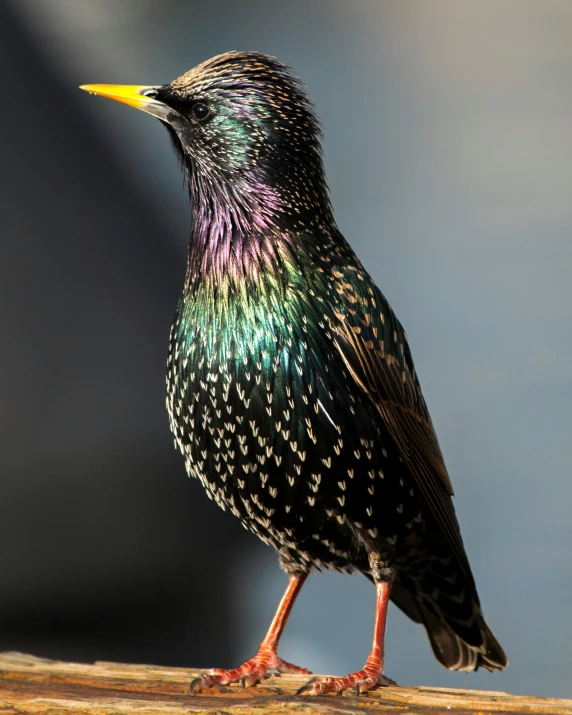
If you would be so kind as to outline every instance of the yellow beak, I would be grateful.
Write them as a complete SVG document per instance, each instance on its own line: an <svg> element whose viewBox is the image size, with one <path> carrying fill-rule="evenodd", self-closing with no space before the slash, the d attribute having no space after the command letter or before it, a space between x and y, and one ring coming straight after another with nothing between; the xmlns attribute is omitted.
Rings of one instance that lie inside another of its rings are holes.
<svg viewBox="0 0 572 715"><path fill-rule="evenodd" d="M149 86L104 84L81 85L79 88L90 93L112 99L136 108L158 117L164 121L168 121L168 116L174 113L172 109L162 102L156 99L157 88Z"/></svg>

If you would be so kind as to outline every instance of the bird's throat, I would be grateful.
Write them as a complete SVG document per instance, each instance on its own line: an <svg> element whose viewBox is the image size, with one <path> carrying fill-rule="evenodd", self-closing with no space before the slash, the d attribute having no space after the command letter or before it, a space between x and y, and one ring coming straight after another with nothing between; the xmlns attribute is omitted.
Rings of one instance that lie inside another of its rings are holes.
<svg viewBox="0 0 572 715"><path fill-rule="evenodd" d="M289 226L278 196L272 188L252 180L227 184L222 184L201 176L192 176L189 183L192 207L191 234L189 246L186 287L191 291L206 283L216 286L230 285L239 291L258 283L266 277L291 271L295 256L296 231Z"/></svg>

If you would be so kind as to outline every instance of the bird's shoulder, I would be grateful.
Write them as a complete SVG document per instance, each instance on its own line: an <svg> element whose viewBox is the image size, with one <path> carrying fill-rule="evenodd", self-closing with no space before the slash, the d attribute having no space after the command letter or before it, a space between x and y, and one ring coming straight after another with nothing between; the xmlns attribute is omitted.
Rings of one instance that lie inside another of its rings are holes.
<svg viewBox="0 0 572 715"><path fill-rule="evenodd" d="M325 263L328 283L327 320L339 350L353 375L364 391L379 400L393 403L395 407L408 412L427 427L433 430L428 410L420 386L406 333L390 304L364 267L351 247L340 234L336 239Z"/></svg>

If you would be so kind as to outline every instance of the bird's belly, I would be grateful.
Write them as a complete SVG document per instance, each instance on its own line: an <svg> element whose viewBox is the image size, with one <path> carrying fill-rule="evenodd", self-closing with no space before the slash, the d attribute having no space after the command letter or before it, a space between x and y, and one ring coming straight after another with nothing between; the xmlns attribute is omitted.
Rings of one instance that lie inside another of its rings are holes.
<svg viewBox="0 0 572 715"><path fill-rule="evenodd" d="M305 355L301 360L294 351L270 356L265 349L258 360L250 356L210 353L191 361L180 350L168 373L168 407L176 444L184 455L188 474L199 478L211 498L238 517L244 525L280 551L282 558L305 566L324 565L342 568L363 558L363 542L354 536L361 532L366 540L397 548L412 539L422 521L415 486L374 408L356 389L337 363L331 363L326 379Z"/></svg>

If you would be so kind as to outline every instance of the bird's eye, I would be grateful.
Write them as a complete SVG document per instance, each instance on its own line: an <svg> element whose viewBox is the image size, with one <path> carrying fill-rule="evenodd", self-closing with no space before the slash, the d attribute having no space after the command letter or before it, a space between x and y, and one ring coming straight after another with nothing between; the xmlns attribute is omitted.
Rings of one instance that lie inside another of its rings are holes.
<svg viewBox="0 0 572 715"><path fill-rule="evenodd" d="M191 110L193 118L197 121L202 123L209 119L211 115L211 111L208 105L203 102L196 102L193 106Z"/></svg>

